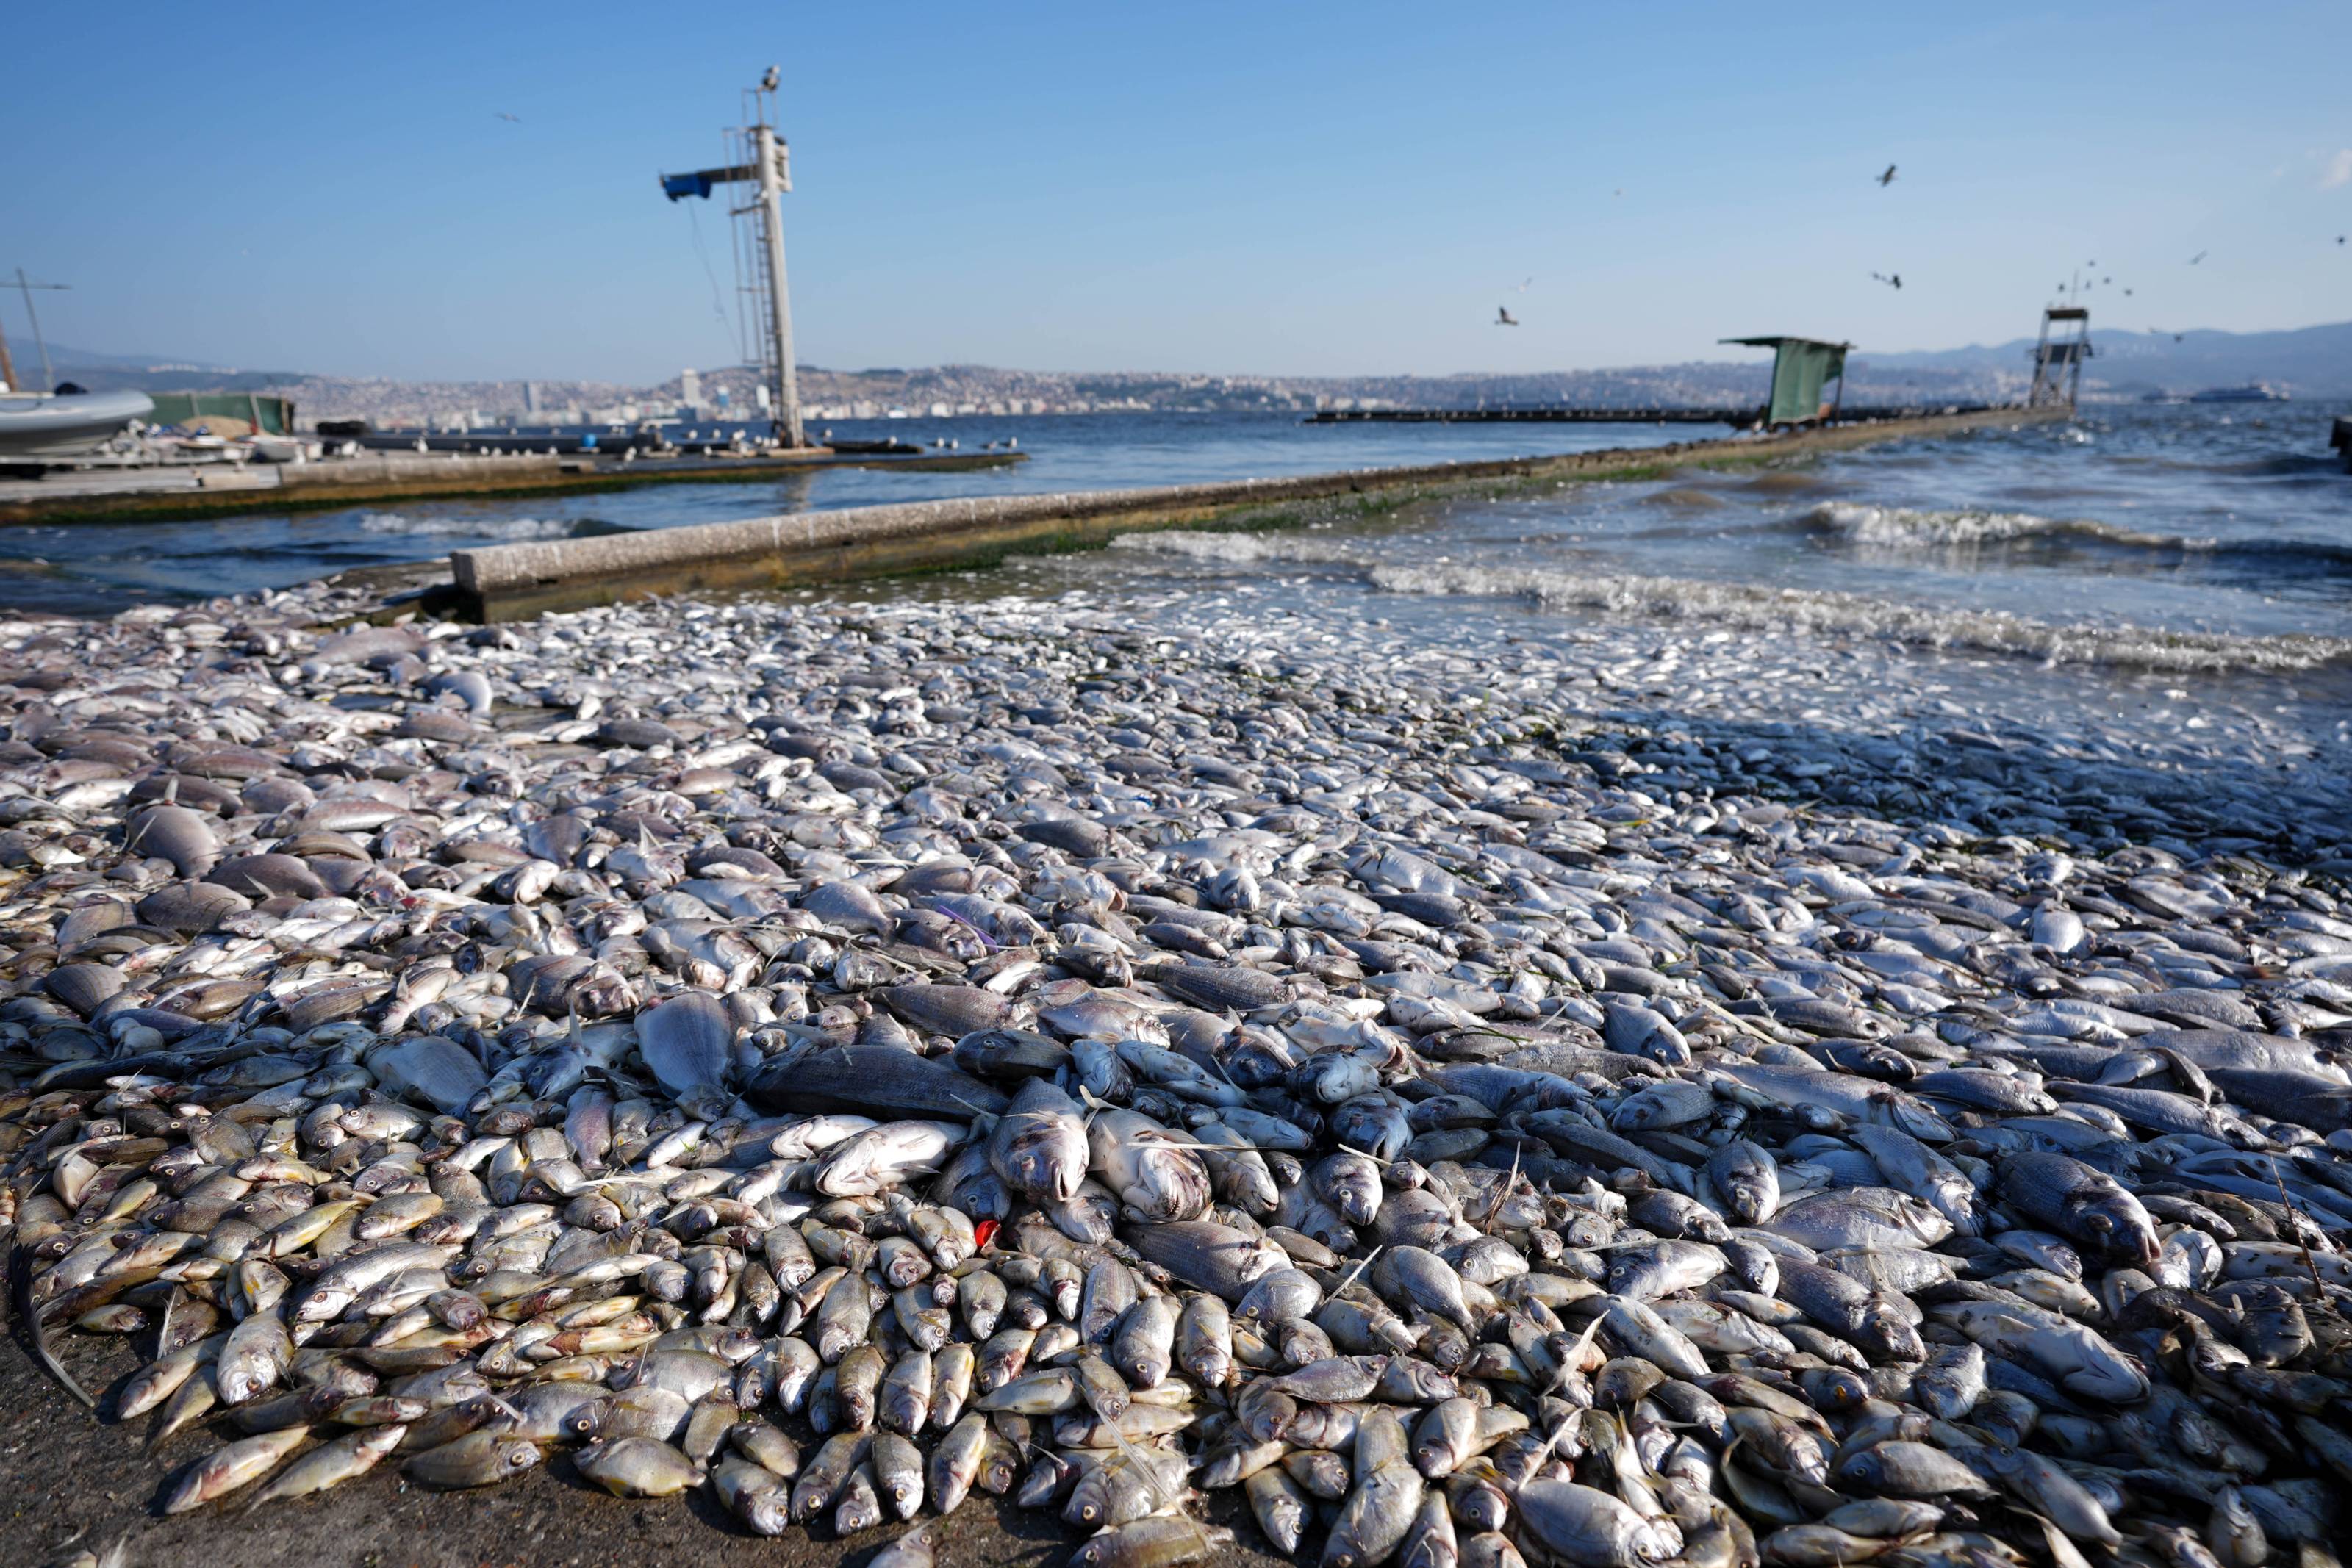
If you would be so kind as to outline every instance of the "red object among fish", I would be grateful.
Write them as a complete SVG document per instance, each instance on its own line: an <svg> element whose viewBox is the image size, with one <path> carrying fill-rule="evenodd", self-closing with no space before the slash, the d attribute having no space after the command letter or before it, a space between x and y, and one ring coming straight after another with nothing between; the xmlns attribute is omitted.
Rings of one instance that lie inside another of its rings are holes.
<svg viewBox="0 0 2352 1568"><path fill-rule="evenodd" d="M974 1232L977 1247L985 1249L998 1229L999 1222L992 1218L978 1219L974 1224Z"/></svg>

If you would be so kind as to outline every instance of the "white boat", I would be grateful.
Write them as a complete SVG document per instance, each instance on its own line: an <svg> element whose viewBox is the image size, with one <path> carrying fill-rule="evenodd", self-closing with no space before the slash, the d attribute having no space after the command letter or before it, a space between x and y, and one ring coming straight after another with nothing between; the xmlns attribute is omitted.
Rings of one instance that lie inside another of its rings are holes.
<svg viewBox="0 0 2352 1568"><path fill-rule="evenodd" d="M315 455L317 448L296 436L257 432L248 440L255 458L266 462L286 464L303 463Z"/></svg>
<svg viewBox="0 0 2352 1568"><path fill-rule="evenodd" d="M106 393L0 393L0 461L35 461L61 460L95 454L136 422L152 414L153 403L143 392L123 392Z"/></svg>

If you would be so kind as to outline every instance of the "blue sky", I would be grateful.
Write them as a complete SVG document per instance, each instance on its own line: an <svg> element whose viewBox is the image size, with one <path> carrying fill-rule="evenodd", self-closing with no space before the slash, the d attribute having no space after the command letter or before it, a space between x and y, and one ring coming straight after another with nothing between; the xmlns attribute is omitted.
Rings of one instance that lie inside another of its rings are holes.
<svg viewBox="0 0 2352 1568"><path fill-rule="evenodd" d="M656 378L733 357L695 241L694 219L723 292L732 285L721 205L662 202L655 173L714 162L741 88L778 61L796 183L786 218L801 359L842 368L962 361L1041 368L1336 373L1549 369L1722 357L1716 338L1772 330L1840 335L1884 350L2023 336L2056 280L2090 260L2116 282L2090 297L2100 327L2273 329L2352 317L2352 5L2324 4L1759 7L1349 5L947 7L748 5L194 5L20 6L8 21L0 139L0 267L73 284L39 305L51 339L92 349L366 376ZM24 311L11 292L0 320L21 341ZM1490 325L1504 302L1525 325Z"/></svg>

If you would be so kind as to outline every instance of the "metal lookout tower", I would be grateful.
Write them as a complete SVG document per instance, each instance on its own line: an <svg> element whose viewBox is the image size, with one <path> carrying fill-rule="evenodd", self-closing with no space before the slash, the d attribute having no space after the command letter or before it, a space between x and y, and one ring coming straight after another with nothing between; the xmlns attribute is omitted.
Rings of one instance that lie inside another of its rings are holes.
<svg viewBox="0 0 2352 1568"><path fill-rule="evenodd" d="M2029 407L2062 406L2074 408L2082 365L2094 355L2089 335L2087 307L2054 306L2044 310L2040 338L2033 352L2034 375L2028 401Z"/></svg>
<svg viewBox="0 0 2352 1568"><path fill-rule="evenodd" d="M774 101L779 74L772 66L760 85L744 92L744 123L727 132L729 162L721 167L660 176L663 192L673 202L688 197L709 198L718 185L756 184L758 195L749 204L730 208L735 225L738 287L743 307L740 318L745 362L760 367L762 399L769 402L774 434L781 445L796 448L805 444L798 399L782 222L781 195L791 189L788 145L774 127Z"/></svg>

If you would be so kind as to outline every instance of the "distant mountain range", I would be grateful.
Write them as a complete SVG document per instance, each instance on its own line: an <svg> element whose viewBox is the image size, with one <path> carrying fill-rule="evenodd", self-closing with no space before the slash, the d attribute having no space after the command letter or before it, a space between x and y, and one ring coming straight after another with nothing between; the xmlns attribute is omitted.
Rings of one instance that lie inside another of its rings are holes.
<svg viewBox="0 0 2352 1568"><path fill-rule="evenodd" d="M1392 377L1213 376L1157 372L1045 372L965 365L856 371L801 367L802 395L814 418L845 420L901 408L914 413L1034 413L1150 411L1296 412L1335 406L1465 407L1567 402L1590 406L1749 405L1763 401L1770 361L1760 352L1743 360L1603 370ZM51 346L57 375L93 390L277 392L294 398L302 419L361 417L382 426L523 419L531 397L525 382L412 382L232 367ZM2352 397L2352 321L2284 331L2239 334L2204 329L2175 334L2094 331L2095 356L2083 379L2086 396L2127 399L2264 381L2305 400ZM1926 351L1856 351L1844 397L1849 403L1998 401L2021 395L2031 375L2031 339ZM542 415L630 420L676 407L684 396L680 380L652 385L554 380L529 383ZM712 401L724 389L738 413L753 407L751 374L740 366L703 371L699 395ZM28 346L14 346L19 371L30 381L39 371Z"/></svg>
<svg viewBox="0 0 2352 1568"><path fill-rule="evenodd" d="M159 356L111 354L51 343L48 352L58 380L74 382L94 392L133 390L154 392L211 391L260 392L274 390L305 378L299 372L278 371L247 371L198 361L171 361ZM19 374L28 383L38 376L40 361L37 347L12 339L8 347Z"/></svg>
<svg viewBox="0 0 2352 1568"><path fill-rule="evenodd" d="M2352 396L2352 321L2282 331L2235 333L2207 329L2138 333L2094 329L2094 358L2084 375L2084 385L2125 396L2155 392L2189 392L2210 387L2268 381L2305 398ZM1935 371L2021 373L2030 361L2034 340L2022 338L2005 344L1927 351L1856 354L1874 371Z"/></svg>

